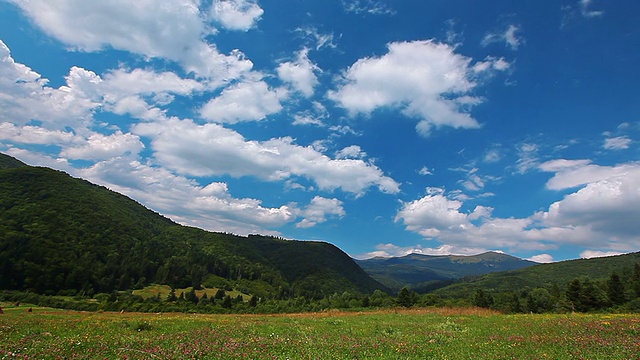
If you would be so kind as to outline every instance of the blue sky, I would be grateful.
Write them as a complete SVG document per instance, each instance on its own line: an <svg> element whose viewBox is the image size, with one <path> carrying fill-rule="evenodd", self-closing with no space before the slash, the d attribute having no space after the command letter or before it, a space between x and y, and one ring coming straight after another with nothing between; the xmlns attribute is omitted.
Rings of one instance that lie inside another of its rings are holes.
<svg viewBox="0 0 640 360"><path fill-rule="evenodd" d="M293 239L329 241L356 258L404 255L413 252L428 254L472 254L494 250L542 262L640 251L640 22L640 3L633 1L574 0L558 1L437 1L329 0L325 1L177 0L100 1L68 0L0 0L0 150L30 164L56 168L130 196L144 205L183 224L239 234L271 234Z"/></svg>

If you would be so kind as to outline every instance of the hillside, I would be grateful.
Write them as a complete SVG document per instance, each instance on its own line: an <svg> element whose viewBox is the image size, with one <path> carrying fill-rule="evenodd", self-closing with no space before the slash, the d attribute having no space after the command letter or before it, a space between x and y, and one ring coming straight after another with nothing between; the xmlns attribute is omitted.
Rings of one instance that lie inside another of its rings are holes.
<svg viewBox="0 0 640 360"><path fill-rule="evenodd" d="M488 252L472 256L435 256L416 254L412 254L401 257L383 258L376 258L358 261L359 265L376 280L393 289L398 290L404 286L408 286L418 291L432 287L444 286L452 280L470 276L476 276L496 272L519 269L535 265L537 263L496 252Z"/></svg>
<svg viewBox="0 0 640 360"><path fill-rule="evenodd" d="M59 171L46 168L26 166L17 160L0 153L0 289L28 291L42 294L75 293L102 293L142 287L150 283L166 284L174 287L201 286L230 286L261 297L289 297L296 296L319 297L346 291L370 293L377 289L389 291L370 277L345 253L329 243L294 241L256 235L246 237L211 232L179 225L122 195Z"/></svg>
<svg viewBox="0 0 640 360"><path fill-rule="evenodd" d="M624 276L623 271L629 272L625 276L629 276L636 263L640 263L640 252L601 258L571 260L546 264L541 264L526 268L517 270L487 274L476 278L468 279L434 291L435 294L445 297L467 298L479 289L492 292L503 292L518 291L529 288L544 288L551 289L555 284L562 290L572 280L578 278L587 278L593 280L606 280L614 272Z"/></svg>
<svg viewBox="0 0 640 360"><path fill-rule="evenodd" d="M26 164L10 156L0 153L0 170L3 169L7 169L16 168L20 167L27 166Z"/></svg>

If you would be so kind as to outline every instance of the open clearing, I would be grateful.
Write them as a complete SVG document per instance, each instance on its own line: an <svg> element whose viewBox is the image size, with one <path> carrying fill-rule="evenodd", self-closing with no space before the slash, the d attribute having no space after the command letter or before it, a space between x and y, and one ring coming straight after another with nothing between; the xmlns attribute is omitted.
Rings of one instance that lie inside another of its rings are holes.
<svg viewBox="0 0 640 360"><path fill-rule="evenodd" d="M611 314L505 315L477 309L429 309L391 310L357 313L341 312L277 315L209 315L191 314L89 313L65 311L34 307L32 312L27 312L27 307L6 306L0 318L0 359L207 359L476 359L480 358L503 359L636 359L640 353L640 316Z"/></svg>

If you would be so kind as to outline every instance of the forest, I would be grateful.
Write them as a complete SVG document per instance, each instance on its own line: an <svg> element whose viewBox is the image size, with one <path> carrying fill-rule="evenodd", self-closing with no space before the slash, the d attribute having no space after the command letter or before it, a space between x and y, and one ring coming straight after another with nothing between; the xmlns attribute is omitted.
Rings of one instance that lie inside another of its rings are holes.
<svg viewBox="0 0 640 360"><path fill-rule="evenodd" d="M373 279L351 258L337 247L326 242L298 241L260 235L239 236L232 234L210 232L177 224L120 194L52 169L29 166L0 153L0 301L21 302L53 307L79 310L228 313L267 313L399 307L476 306L511 313L617 311L640 311L640 252L599 259L585 259L530 266L514 270L452 278L426 286L414 287L397 277L389 283L400 284L393 290ZM496 253L484 256L496 258Z"/></svg>

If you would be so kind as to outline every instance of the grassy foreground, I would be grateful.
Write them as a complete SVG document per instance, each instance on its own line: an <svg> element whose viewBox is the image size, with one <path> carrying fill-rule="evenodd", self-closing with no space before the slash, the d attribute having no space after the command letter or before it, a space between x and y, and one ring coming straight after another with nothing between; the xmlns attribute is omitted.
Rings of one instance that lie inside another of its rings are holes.
<svg viewBox="0 0 640 360"><path fill-rule="evenodd" d="M85 313L36 308L31 313L22 307L5 307L5 313L0 315L0 359L274 359L476 359L480 358L503 359L636 359L640 353L640 315L585 315L581 314L559 315L503 315L476 309L421 309L354 313L334 312L311 314L273 315L220 315L109 313Z"/></svg>

